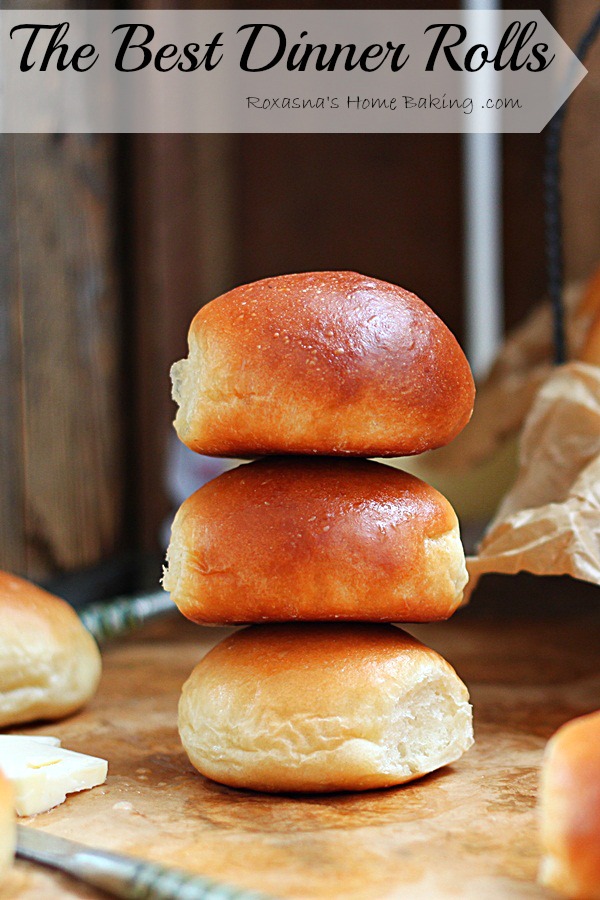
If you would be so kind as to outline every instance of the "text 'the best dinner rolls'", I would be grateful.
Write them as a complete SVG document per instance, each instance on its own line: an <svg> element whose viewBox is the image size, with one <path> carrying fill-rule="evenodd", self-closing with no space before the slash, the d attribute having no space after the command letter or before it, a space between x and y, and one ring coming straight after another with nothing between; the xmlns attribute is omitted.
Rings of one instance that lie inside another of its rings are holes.
<svg viewBox="0 0 600 900"><path fill-rule="evenodd" d="M443 658L394 626L370 624L255 625L231 635L206 655L184 686L179 708L179 733L191 762L203 775L230 786L272 792L321 792L378 788L410 781L458 759L472 744L472 716L466 687Z"/></svg>
<svg viewBox="0 0 600 900"><path fill-rule="evenodd" d="M101 659L97 645L68 603L25 580L4 572L0 572L0 727L38 719L54 719L70 714L85 704L95 693L101 673Z"/></svg>
<svg viewBox="0 0 600 900"><path fill-rule="evenodd" d="M16 827L13 791L9 782L0 771L0 887L13 862L16 846Z"/></svg>
<svg viewBox="0 0 600 900"><path fill-rule="evenodd" d="M172 367L173 395L179 407L174 425L181 440L194 451L214 456L251 457L273 454L308 454L392 457L414 454L449 443L470 420L474 398L474 384L467 360L453 335L435 313L413 293L389 283L351 272L332 271L284 275L237 287L204 306L196 315L189 330L189 356Z"/></svg>
<svg viewBox="0 0 600 900"><path fill-rule="evenodd" d="M576 900L600 900L600 711L573 720L561 727L548 743L542 765L539 806L542 852L539 879L545 886Z"/></svg>
<svg viewBox="0 0 600 900"><path fill-rule="evenodd" d="M467 576L457 518L448 501L435 489L411 475L381 463L351 459L279 457L246 464L215 478L186 500L178 512L173 525L164 586L185 616L199 623L212 624L300 620L350 620L426 622L448 618L460 603Z"/></svg>

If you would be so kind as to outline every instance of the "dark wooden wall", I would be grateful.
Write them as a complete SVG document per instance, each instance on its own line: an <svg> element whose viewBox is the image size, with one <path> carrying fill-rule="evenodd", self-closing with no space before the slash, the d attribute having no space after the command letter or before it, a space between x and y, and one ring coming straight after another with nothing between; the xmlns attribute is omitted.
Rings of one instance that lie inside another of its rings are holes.
<svg viewBox="0 0 600 900"><path fill-rule="evenodd" d="M584 279L600 264L600 42L597 38L586 59L587 76L575 91L570 100L564 128L563 149L563 206L566 272L569 278ZM583 32L599 9L598 0L577 0L576 3L559 0L555 25L570 47L575 47Z"/></svg>
<svg viewBox="0 0 600 900"><path fill-rule="evenodd" d="M121 363L121 307L114 253L114 200L113 140L105 137L22 135L0 137L0 295L3 301L0 334L0 567L40 577L53 572L85 566L116 552L123 540L123 450L120 393Z"/></svg>
<svg viewBox="0 0 600 900"><path fill-rule="evenodd" d="M263 277L273 273L315 269L354 269L404 285L423 296L442 314L451 328L459 332L462 326L461 299L461 234L460 139L455 135L354 135L248 135L240 142L239 159L240 214L238 223L239 263L241 280Z"/></svg>
<svg viewBox="0 0 600 900"><path fill-rule="evenodd" d="M158 527L170 509L162 481L173 413L168 375L170 364L186 352L186 329L198 306L235 284L279 272L317 268L351 268L400 282L421 294L461 337L463 332L462 228L460 138L455 135L141 135L115 141L105 138L4 137L0 143L1 209L0 277L4 300L0 369L2 440L0 488L0 566L40 576L77 567L125 549L159 553ZM511 135L504 137L505 273L507 325L517 322L544 292L542 177L543 135ZM568 177L581 194L582 174L576 177L571 153ZM596 241L576 270L588 269ZM579 219L568 205L570 221Z"/></svg>

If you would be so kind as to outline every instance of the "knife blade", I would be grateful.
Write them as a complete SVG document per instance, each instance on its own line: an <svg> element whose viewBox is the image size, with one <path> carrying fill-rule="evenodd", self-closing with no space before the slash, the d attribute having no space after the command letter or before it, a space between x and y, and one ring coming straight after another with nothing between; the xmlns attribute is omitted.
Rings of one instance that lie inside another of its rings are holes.
<svg viewBox="0 0 600 900"><path fill-rule="evenodd" d="M27 826L17 825L17 856L67 873L77 879L117 897L133 900L267 900L266 896L215 882L210 879L180 870L123 855L96 849Z"/></svg>

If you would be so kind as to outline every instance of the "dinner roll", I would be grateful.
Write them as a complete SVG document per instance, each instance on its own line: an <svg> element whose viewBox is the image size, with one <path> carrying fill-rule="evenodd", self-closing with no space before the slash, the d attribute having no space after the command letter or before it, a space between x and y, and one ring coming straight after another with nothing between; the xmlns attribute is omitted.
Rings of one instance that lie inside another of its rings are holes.
<svg viewBox="0 0 600 900"><path fill-rule="evenodd" d="M100 653L94 640L81 623L73 609L64 601L24 580L5 572L0 572L0 727L42 718L47 719L62 717L75 711L89 700L97 688L101 669Z"/></svg>
<svg viewBox="0 0 600 900"><path fill-rule="evenodd" d="M16 844L16 830L13 793L10 783L0 772L0 886L11 865L14 857Z"/></svg>
<svg viewBox="0 0 600 900"><path fill-rule="evenodd" d="M544 885L569 897L581 900L600 900L600 711L576 719L561 727L547 745L542 768L540 791L540 813L542 856L539 878Z"/></svg>
<svg viewBox="0 0 600 900"><path fill-rule="evenodd" d="M384 464L364 460L284 457L270 458L240 466L211 481L184 502L173 523L164 585L182 612L192 620L206 624L243 623L266 621L309 620L430 621L448 618L460 603L467 575L456 515L447 500L436 490L413 476Z"/></svg>
<svg viewBox="0 0 600 900"><path fill-rule="evenodd" d="M333 271L295 274L269 278L233 289L200 309L190 326L188 358L172 366L173 396L180 407L174 424L180 438L191 450L210 455L246 457L285 453L389 457L414 454L448 443L463 429L472 414L475 386L466 358L452 334L432 310L415 295L395 285L354 273Z"/></svg>
<svg viewBox="0 0 600 900"><path fill-rule="evenodd" d="M378 788L410 781L458 759L472 744L472 721L467 689L444 658L391 625L305 624L252 626L226 638L199 663L184 686L179 708L180 736L191 762L202 774L230 786L272 792L316 792Z"/></svg>

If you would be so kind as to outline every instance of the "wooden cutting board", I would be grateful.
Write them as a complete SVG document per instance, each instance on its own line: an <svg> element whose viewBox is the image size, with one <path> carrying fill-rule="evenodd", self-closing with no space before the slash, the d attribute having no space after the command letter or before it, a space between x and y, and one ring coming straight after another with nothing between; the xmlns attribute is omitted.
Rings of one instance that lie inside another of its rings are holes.
<svg viewBox="0 0 600 900"><path fill-rule="evenodd" d="M570 581L502 578L500 597L482 586L469 608L443 624L409 629L445 655L470 687L475 710L476 746L456 764L410 785L384 791L326 796L271 796L231 790L202 778L189 764L176 735L176 710L181 685L202 654L228 631L197 627L176 616L105 650L104 675L98 695L86 711L64 722L28 731L59 736L66 747L106 757L110 763L107 785L70 798L60 808L24 821L32 827L89 844L183 867L227 882L285 898L486 898L540 898L547 895L534 884L539 852L536 843L535 797L542 752L547 738L565 720L600 706L600 591ZM66 878L19 861L0 896L31 900L99 896ZM528 602L533 589L540 594L540 603Z"/></svg>

